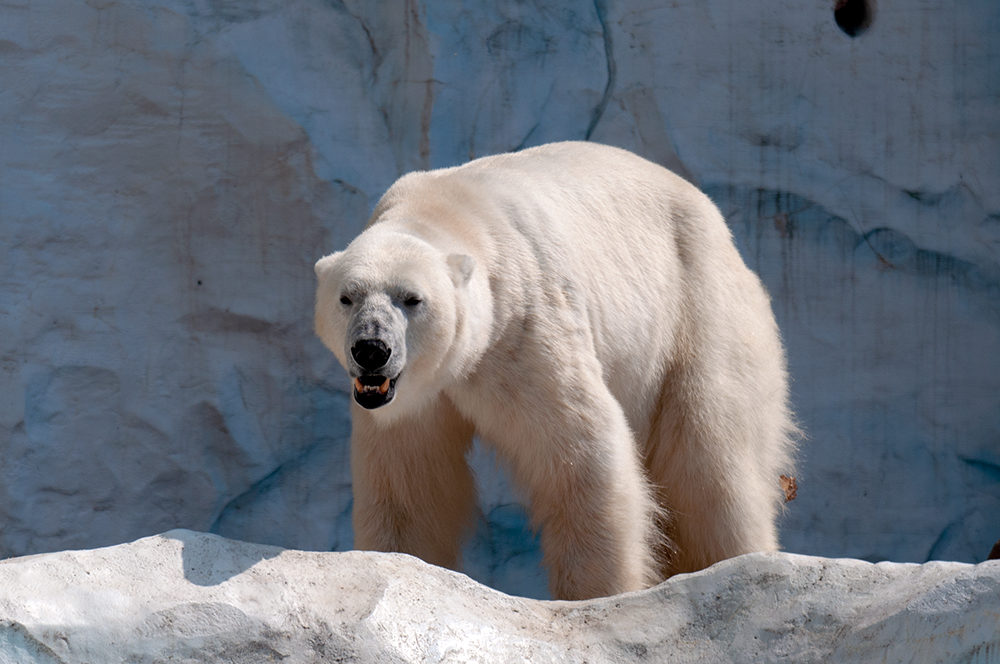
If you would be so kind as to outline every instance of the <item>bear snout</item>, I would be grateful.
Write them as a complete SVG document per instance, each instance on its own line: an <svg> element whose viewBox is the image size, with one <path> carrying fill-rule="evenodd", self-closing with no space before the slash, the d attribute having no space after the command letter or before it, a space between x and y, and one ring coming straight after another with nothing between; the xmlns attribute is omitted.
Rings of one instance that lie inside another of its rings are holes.
<svg viewBox="0 0 1000 664"><path fill-rule="evenodd" d="M374 371L384 366L388 361L392 351L385 343L377 339L364 339L356 342L351 349L351 353L354 359L361 368L367 371Z"/></svg>

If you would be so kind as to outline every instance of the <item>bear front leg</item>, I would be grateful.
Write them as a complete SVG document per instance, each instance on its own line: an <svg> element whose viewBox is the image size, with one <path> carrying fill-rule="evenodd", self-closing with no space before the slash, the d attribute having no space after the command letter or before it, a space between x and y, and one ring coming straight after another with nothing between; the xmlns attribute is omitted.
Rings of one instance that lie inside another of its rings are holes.
<svg viewBox="0 0 1000 664"><path fill-rule="evenodd" d="M512 459L516 479L528 492L533 523L540 529L545 564L548 570L550 591L554 599L586 599L642 589L658 582L654 552L657 547L654 521L657 510L643 473L623 411L601 382L595 381L589 386L589 394L575 394L572 400L538 417L510 419L506 434L495 435L500 451Z"/></svg>
<svg viewBox="0 0 1000 664"><path fill-rule="evenodd" d="M429 563L454 569L459 563L462 534L472 525L475 502L474 479L464 457L472 442L473 428L454 409L447 399L441 397L438 402L422 409L418 417L404 417L385 423L355 404L352 408L351 462L354 500L352 517L356 549L407 553L419 557Z"/></svg>

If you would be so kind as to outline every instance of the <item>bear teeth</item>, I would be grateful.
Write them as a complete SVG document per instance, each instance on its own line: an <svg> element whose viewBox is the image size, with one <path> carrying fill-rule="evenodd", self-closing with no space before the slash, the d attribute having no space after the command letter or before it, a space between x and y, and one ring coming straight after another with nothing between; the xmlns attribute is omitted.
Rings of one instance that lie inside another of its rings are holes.
<svg viewBox="0 0 1000 664"><path fill-rule="evenodd" d="M386 378L382 384L377 386L371 385L367 385L362 384L359 378L353 378L353 385L355 390L360 393L369 393L377 390L380 394L386 394L390 388L391 382L389 378Z"/></svg>

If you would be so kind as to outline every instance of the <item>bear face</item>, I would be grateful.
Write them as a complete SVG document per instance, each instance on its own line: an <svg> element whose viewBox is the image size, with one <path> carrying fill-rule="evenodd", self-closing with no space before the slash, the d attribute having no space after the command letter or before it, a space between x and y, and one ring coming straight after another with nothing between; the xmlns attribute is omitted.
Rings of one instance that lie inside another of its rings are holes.
<svg viewBox="0 0 1000 664"><path fill-rule="evenodd" d="M362 407L388 418L415 411L454 377L452 368L463 363L463 344L455 344L469 318L467 314L468 288L476 263L471 257L459 254L446 255L414 235L377 226L362 234L343 251L320 259L315 268L319 283L315 324L318 336L339 360L351 377L354 400Z"/></svg>

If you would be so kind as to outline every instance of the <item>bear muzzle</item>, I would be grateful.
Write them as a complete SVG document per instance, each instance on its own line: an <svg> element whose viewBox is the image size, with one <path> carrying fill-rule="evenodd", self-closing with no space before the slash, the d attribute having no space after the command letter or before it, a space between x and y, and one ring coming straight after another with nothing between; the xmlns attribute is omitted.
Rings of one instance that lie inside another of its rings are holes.
<svg viewBox="0 0 1000 664"><path fill-rule="evenodd" d="M354 359L362 369L372 372L385 366L389 359L392 353L391 349L380 339L363 339L356 342L351 349L351 354Z"/></svg>

